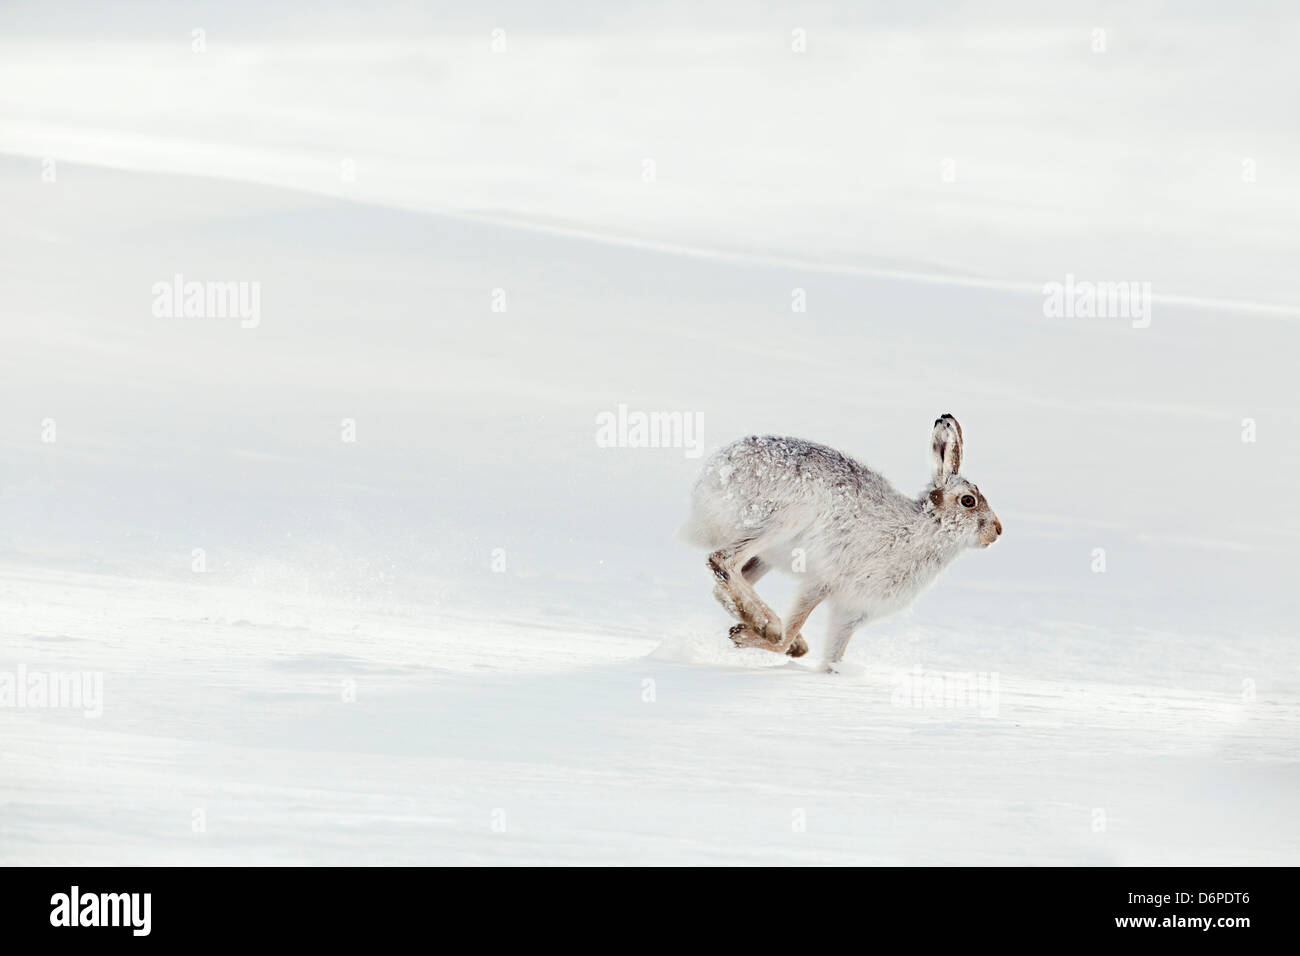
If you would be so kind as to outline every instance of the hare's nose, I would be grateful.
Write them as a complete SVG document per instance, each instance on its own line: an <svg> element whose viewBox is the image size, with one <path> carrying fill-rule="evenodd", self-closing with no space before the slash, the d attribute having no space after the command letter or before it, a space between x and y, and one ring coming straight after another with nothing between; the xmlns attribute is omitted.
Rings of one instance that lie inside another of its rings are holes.
<svg viewBox="0 0 1300 956"><path fill-rule="evenodd" d="M995 519L995 529L998 536L1002 534L1003 529L1000 520Z"/></svg>

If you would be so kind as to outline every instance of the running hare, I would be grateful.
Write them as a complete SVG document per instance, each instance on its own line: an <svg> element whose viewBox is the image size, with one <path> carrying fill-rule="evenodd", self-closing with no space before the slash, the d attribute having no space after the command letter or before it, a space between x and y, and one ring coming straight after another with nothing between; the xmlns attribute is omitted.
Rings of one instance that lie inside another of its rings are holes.
<svg viewBox="0 0 1300 956"><path fill-rule="evenodd" d="M707 562L716 580L714 595L738 622L729 632L736 646L763 648L799 658L808 651L800 631L812 611L824 601L832 611L827 665L839 663L854 632L865 623L908 606L963 549L993 544L1003 527L976 485L958 476L963 450L962 427L947 413L935 421L931 444L933 479L917 500L904 496L874 471L830 448L794 438L748 437L731 443L710 457L695 487L686 537L712 551ZM784 624L752 587L773 566L793 571L802 583Z"/></svg>

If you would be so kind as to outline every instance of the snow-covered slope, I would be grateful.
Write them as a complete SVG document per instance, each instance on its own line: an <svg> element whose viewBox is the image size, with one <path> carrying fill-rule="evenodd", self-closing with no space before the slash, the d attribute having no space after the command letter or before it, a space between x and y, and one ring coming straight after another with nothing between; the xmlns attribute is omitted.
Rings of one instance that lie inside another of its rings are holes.
<svg viewBox="0 0 1300 956"><path fill-rule="evenodd" d="M1146 330L1110 320L1045 320L1037 297L704 260L314 198L258 187L63 165L56 184L41 186L38 163L4 160L4 396L0 666L102 674L103 716L33 708L3 711L3 855L6 862L287 861L1281 862L1295 858L1299 687L1294 629L1291 389L1298 326L1279 317L1164 309ZM700 556L673 539L698 461L681 448L600 448L596 417L619 406L703 414L705 449L750 429L805 434L859 453L908 490L923 483L929 422L952 409L967 427L968 465L1008 527L998 546L963 558L911 614L862 632L849 652L858 672L834 677L730 646ZM150 286L173 273L262 282L262 323L154 317ZM1241 416L1258 418L1258 442L1241 442ZM790 289L807 289L809 312L790 313ZM491 311L492 289L507 289L507 312ZM355 419L356 442L342 441L342 419Z"/></svg>
<svg viewBox="0 0 1300 956"><path fill-rule="evenodd" d="M385 608L211 586L146 583L92 575L5 570L0 604L9 623L5 654L49 668L104 671L103 717L59 711L5 714L4 857L8 863L595 863L1284 863L1294 859L1296 695L1268 690L1248 704L1235 688L1222 640L1179 652L1224 671L1221 681L1137 677L1127 666L1097 667L1065 680L1027 664L1037 643L1060 639L1074 652L1104 659L1111 636L1081 625L926 623L907 628L904 645L858 652L862 674L833 677L730 648L708 622L653 629L560 615L460 614L429 607ZM923 687L910 685L909 662L1004 669L967 705L927 706ZM1287 654L1256 639L1230 656L1282 664ZM1143 636L1133 656L1153 656L1186 638L1165 632Z"/></svg>

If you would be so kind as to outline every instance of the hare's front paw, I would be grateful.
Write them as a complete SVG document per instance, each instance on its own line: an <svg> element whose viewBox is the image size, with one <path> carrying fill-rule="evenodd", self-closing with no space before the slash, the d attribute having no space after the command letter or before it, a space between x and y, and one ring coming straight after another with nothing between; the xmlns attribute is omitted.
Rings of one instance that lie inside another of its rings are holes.
<svg viewBox="0 0 1300 956"><path fill-rule="evenodd" d="M802 636L800 634L795 640L791 646L785 653L793 658L798 658L803 656L808 653L809 648Z"/></svg>
<svg viewBox="0 0 1300 956"><path fill-rule="evenodd" d="M828 662L824 664L825 673L860 677L867 675L867 668L863 665L858 663L841 660L837 662Z"/></svg>

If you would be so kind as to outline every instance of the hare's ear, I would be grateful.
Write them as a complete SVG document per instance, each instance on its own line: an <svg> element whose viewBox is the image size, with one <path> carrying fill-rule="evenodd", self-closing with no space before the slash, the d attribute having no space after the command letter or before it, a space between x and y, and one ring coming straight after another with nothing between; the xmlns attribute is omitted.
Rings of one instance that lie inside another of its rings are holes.
<svg viewBox="0 0 1300 956"><path fill-rule="evenodd" d="M956 419L950 414L945 414L935 421L931 445L932 468L934 481L938 482L958 473L962 459L963 445L962 430Z"/></svg>

